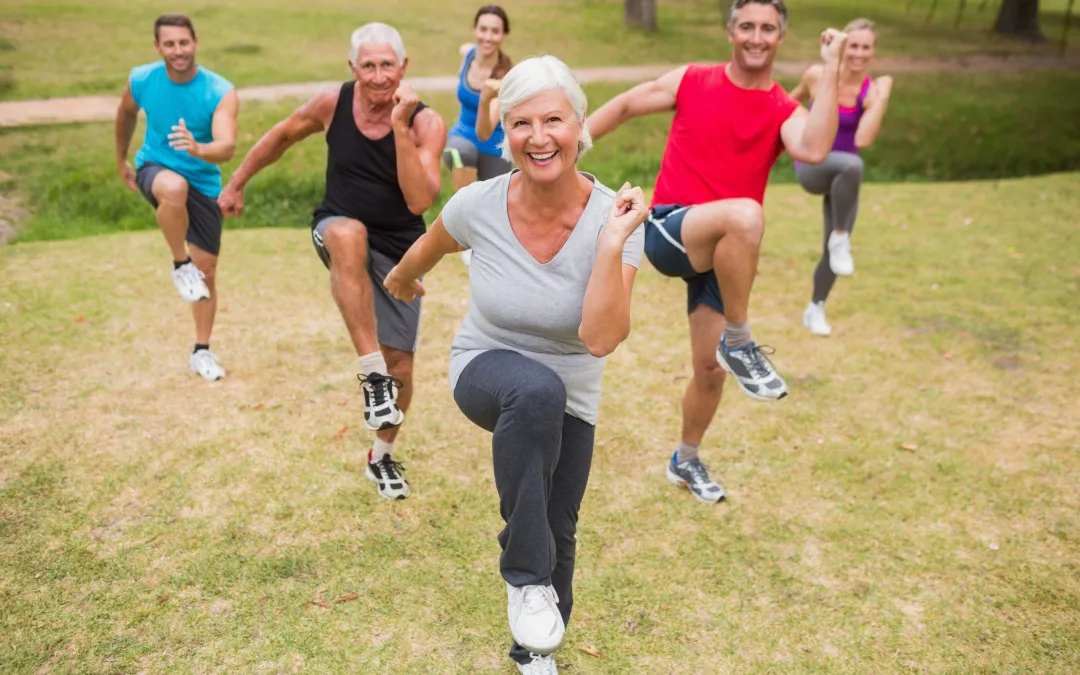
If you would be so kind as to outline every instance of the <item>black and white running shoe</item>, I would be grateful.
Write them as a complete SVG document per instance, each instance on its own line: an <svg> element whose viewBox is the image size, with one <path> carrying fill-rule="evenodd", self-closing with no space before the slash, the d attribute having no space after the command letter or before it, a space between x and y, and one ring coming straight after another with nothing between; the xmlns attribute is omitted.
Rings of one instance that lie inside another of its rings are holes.
<svg viewBox="0 0 1080 675"><path fill-rule="evenodd" d="M726 338L722 337L717 352L718 363L723 369L735 377L736 382L745 395L755 400L769 402L779 400L788 394L786 384L767 357L765 353L772 353L771 348L758 346L754 341L739 349L728 351L726 344ZM769 348L768 352L762 351Z"/></svg>
<svg viewBox="0 0 1080 675"><path fill-rule="evenodd" d="M405 499L410 493L410 485L403 475L404 465L394 461L389 454L376 462L367 462L366 477L376 483L380 495L385 498L393 500Z"/></svg>
<svg viewBox="0 0 1080 675"><path fill-rule="evenodd" d="M400 381L390 376L377 373L371 373L367 375L358 375L364 397L364 416L365 426L372 431L377 431L399 426L404 420L404 413L398 407L396 401L398 392L403 385Z"/></svg>

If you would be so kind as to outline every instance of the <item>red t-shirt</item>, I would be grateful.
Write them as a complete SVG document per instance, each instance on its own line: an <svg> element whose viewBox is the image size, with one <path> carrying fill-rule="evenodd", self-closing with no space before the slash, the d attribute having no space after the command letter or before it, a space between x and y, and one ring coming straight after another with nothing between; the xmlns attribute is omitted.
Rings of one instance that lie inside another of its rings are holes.
<svg viewBox="0 0 1080 675"><path fill-rule="evenodd" d="M675 113L654 191L653 205L672 204L690 206L722 199L749 198L762 203L770 170L784 148L780 133L781 126L799 106L776 82L769 90L751 90L738 87L726 75L726 63L714 66L690 65L684 75L677 92Z"/></svg>

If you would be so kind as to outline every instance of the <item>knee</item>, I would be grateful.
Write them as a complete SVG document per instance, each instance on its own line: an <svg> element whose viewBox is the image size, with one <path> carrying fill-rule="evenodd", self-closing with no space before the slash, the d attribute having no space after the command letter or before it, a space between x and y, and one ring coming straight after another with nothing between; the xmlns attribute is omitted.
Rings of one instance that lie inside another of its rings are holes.
<svg viewBox="0 0 1080 675"><path fill-rule="evenodd" d="M512 405L525 414L538 420L561 419L566 407L567 397L565 386L559 377L553 371L546 369L529 374L520 384L513 399Z"/></svg>
<svg viewBox="0 0 1080 675"><path fill-rule="evenodd" d="M864 163L861 157L851 154L841 170L841 175L850 180L861 181L863 175Z"/></svg>
<svg viewBox="0 0 1080 675"><path fill-rule="evenodd" d="M343 262L354 260L362 261L366 260L368 245L368 235L366 227L360 222L352 219L342 219L332 223L328 226L324 240L332 260Z"/></svg>
<svg viewBox="0 0 1080 675"><path fill-rule="evenodd" d="M710 395L715 395L722 392L726 376L726 373L716 360L713 358L708 360L704 359L696 360L693 365L694 379L694 386L703 393Z"/></svg>
<svg viewBox="0 0 1080 675"><path fill-rule="evenodd" d="M764 215L761 205L752 199L739 199L732 205L733 209L731 218L732 232L756 244L760 243L763 236L764 224Z"/></svg>
<svg viewBox="0 0 1080 675"><path fill-rule="evenodd" d="M155 197L159 203L180 204L185 204L187 199L188 191L188 182L178 175L173 175L163 172L154 180L153 191Z"/></svg>

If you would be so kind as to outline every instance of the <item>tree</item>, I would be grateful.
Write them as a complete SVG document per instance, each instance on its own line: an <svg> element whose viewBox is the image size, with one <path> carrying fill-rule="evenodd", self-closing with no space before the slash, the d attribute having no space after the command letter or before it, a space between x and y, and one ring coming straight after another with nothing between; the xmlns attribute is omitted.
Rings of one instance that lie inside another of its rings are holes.
<svg viewBox="0 0 1080 675"><path fill-rule="evenodd" d="M627 26L642 28L648 32L652 32L656 30L657 26L656 17L656 0L624 0L624 19Z"/></svg>
<svg viewBox="0 0 1080 675"><path fill-rule="evenodd" d="M1035 43L1042 43L1047 41L1039 25L1039 0L1002 0L1001 5L994 28L995 32L1015 37L1019 39Z"/></svg>

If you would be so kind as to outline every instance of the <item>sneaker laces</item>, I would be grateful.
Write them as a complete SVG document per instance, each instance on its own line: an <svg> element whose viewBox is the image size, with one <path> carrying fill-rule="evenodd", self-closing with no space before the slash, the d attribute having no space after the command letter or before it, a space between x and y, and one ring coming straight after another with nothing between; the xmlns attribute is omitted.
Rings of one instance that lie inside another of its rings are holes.
<svg viewBox="0 0 1080 675"><path fill-rule="evenodd" d="M698 459L688 460L686 465L686 469L694 480L695 484L704 484L712 482L707 472L706 466Z"/></svg>
<svg viewBox="0 0 1080 675"><path fill-rule="evenodd" d="M554 661L550 655L546 656L531 652L529 654L531 661L528 665L530 666L530 675L547 675L557 672L553 669Z"/></svg>
<svg viewBox="0 0 1080 675"><path fill-rule="evenodd" d="M215 365L220 365L220 361L216 355L211 352L207 349L200 349L194 353L194 358L198 361L203 361L209 358Z"/></svg>
<svg viewBox="0 0 1080 675"><path fill-rule="evenodd" d="M745 361L751 374L757 377L765 377L770 375L771 373L767 360L765 356L775 353L775 349L768 345L757 345L753 343L743 350L746 355Z"/></svg>
<svg viewBox="0 0 1080 675"><path fill-rule="evenodd" d="M359 374L358 377L363 386L368 386L372 392L373 402L372 407L377 407L383 405L388 400L392 398L389 388L392 385L399 390L403 387L403 383L399 380L391 376L378 373L372 373L368 375Z"/></svg>
<svg viewBox="0 0 1080 675"><path fill-rule="evenodd" d="M544 586L535 585L526 587L523 594L523 599L524 611L529 614L536 614L551 609L558 603L558 597L553 587L549 586Z"/></svg>
<svg viewBox="0 0 1080 675"><path fill-rule="evenodd" d="M401 474L405 469L404 465L392 459L390 455L386 455L375 463L378 466L385 480L401 480Z"/></svg>
<svg viewBox="0 0 1080 675"><path fill-rule="evenodd" d="M186 263L177 270L182 280L189 284L193 284L204 279L205 278L205 274L191 263Z"/></svg>

